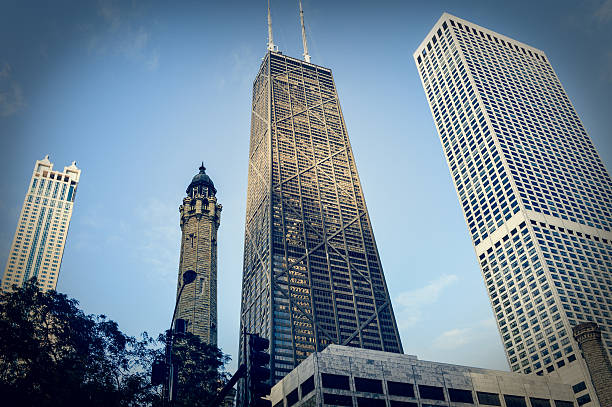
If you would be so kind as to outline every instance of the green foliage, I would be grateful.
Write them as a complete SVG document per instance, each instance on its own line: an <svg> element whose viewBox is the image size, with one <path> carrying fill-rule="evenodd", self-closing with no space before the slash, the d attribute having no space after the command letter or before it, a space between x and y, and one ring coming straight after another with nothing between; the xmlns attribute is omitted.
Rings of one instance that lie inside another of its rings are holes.
<svg viewBox="0 0 612 407"><path fill-rule="evenodd" d="M223 370L223 366L229 361L229 357L225 355L214 345L204 343L196 336L190 333L175 336L173 350L173 362L178 369L178 380L177 395L174 406L181 407L203 407L208 405L227 381L227 375ZM159 340L165 340L165 336L160 336Z"/></svg>
<svg viewBox="0 0 612 407"><path fill-rule="evenodd" d="M19 407L84 406L99 407L161 406L161 386L152 386L150 382L151 364L157 358L163 358L163 335L157 341L144 333L139 340L122 333L115 322L107 319L104 315L94 316L84 314L78 307L77 301L55 291L41 292L34 279L22 288L0 296L0 399L3 405ZM180 366L179 393L183 399L192 401L174 405L200 406L199 400L210 400L210 394L214 394L225 376L220 371L227 359L215 346L200 343L197 337L186 335L175 343L175 358Z"/></svg>

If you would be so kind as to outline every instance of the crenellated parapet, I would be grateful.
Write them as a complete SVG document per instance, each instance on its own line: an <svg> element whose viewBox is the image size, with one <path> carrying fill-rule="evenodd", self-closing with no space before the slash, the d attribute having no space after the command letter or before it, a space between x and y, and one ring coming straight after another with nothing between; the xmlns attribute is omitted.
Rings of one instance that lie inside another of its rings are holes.
<svg viewBox="0 0 612 407"><path fill-rule="evenodd" d="M196 216L198 219L204 216L211 219L218 227L220 224L220 217L222 209L222 205L217 203L216 197L205 197L200 196L196 197L185 197L183 200L183 204L179 206L180 220L181 229L188 218Z"/></svg>

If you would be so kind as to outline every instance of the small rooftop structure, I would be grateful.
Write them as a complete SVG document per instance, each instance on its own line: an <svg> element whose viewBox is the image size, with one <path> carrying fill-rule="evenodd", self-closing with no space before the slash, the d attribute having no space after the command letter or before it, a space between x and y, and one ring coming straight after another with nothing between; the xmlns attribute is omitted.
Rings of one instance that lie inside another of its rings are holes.
<svg viewBox="0 0 612 407"><path fill-rule="evenodd" d="M207 187L212 191L213 195L217 192L213 182L210 178L205 171L206 169L203 164L199 168L199 173L194 176L186 191L187 195L191 195L191 191L192 191L194 187L203 186Z"/></svg>

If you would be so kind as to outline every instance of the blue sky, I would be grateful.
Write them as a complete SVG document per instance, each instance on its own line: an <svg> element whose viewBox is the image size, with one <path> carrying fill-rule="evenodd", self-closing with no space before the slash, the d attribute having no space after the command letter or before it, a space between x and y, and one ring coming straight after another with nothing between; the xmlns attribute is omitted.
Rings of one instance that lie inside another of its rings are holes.
<svg viewBox="0 0 612 407"><path fill-rule="evenodd" d="M203 159L217 188L223 211L218 240L219 346L234 357L238 347L240 289L250 123L251 86L266 47L266 1L226 1L221 2L173 1L66 1L44 2L4 0L0 5L0 201L0 263L4 267L34 162L48 154L58 169L75 160L83 171L57 289L79 300L85 312L108 315L130 334L159 333L168 327L174 302L180 239L178 208L189 182ZM430 113L411 55L444 10L545 51L608 169L612 158L612 0L513 2L483 1L303 1L312 62L333 70L405 351L424 359L508 370L483 282ZM271 0L275 42L282 52L297 57L302 55L297 1Z"/></svg>

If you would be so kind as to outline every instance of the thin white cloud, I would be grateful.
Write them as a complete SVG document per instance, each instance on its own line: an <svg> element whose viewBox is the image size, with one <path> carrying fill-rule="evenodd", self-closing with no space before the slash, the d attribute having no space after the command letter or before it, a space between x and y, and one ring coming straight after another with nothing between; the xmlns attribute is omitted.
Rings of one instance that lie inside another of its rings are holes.
<svg viewBox="0 0 612 407"><path fill-rule="evenodd" d="M610 50L605 53L604 59L605 58L604 62L602 65L602 76L603 80L608 82L612 82L612 50Z"/></svg>
<svg viewBox="0 0 612 407"><path fill-rule="evenodd" d="M425 286L420 288L404 292L398 295L394 301L395 312L399 327L401 329L410 327L422 320L423 314L423 308L436 302L439 298L444 289L458 281L458 277L453 274L444 274L429 283Z"/></svg>
<svg viewBox="0 0 612 407"><path fill-rule="evenodd" d="M70 223L78 222L77 230L73 230L69 233L74 236L70 239L74 248L79 251L84 250L86 251L108 249L107 245L112 245L126 247L129 234L129 227L124 221L110 217L106 210L98 205L82 208L83 213L73 218Z"/></svg>
<svg viewBox="0 0 612 407"><path fill-rule="evenodd" d="M602 38L608 38L612 22L612 0L591 0L578 3L581 7L574 7L562 17L566 27L563 28L570 32L575 31L580 33L579 36L584 36L583 42L585 41L596 45L598 50L597 55L593 56L594 69L598 70L599 75L598 79L604 82L602 85L606 85L612 82L612 41L601 41Z"/></svg>
<svg viewBox="0 0 612 407"><path fill-rule="evenodd" d="M113 217L101 207L90 208L80 219L80 233L72 239L76 242L75 248L79 250L100 250L101 245L106 251L119 251L135 258L147 271L152 278L159 278L170 281L175 281L177 275L181 234L178 219L178 206L165 203L157 199L149 199L122 218ZM102 241L99 236L105 236Z"/></svg>
<svg viewBox="0 0 612 407"><path fill-rule="evenodd" d="M228 84L239 84L243 86L247 86L253 81L253 62L258 60L252 48L245 45L242 45L235 48L225 55L225 60L222 65L229 67L229 69L224 70L222 75L216 78L215 82L218 88L222 89Z"/></svg>
<svg viewBox="0 0 612 407"><path fill-rule="evenodd" d="M11 66L7 63L5 63L0 71L0 78L9 78L11 75Z"/></svg>
<svg viewBox="0 0 612 407"><path fill-rule="evenodd" d="M98 0L98 13L104 20L108 25L110 30L114 31L118 30L121 24L121 14L119 8L115 5L113 1L107 0Z"/></svg>
<svg viewBox="0 0 612 407"><path fill-rule="evenodd" d="M146 68L150 70L155 70L158 68L160 55L158 50L151 47L150 42L150 33L142 27L134 29L129 26L124 29L125 33L123 38L119 43L117 50L120 53L130 60L143 63Z"/></svg>
<svg viewBox="0 0 612 407"><path fill-rule="evenodd" d="M22 108L26 106L25 98L21 86L12 76L12 68L10 64L5 63L0 70L0 117L6 117L18 113Z"/></svg>
<svg viewBox="0 0 612 407"><path fill-rule="evenodd" d="M610 23L612 23L612 0L606 0L593 10L589 16L589 21L584 25L586 30L591 31L595 28L595 32L599 31L605 33L609 32L610 27ZM605 82L612 82L612 43L608 42L606 47L601 51L602 59L600 66L601 79Z"/></svg>
<svg viewBox="0 0 612 407"><path fill-rule="evenodd" d="M478 321L472 325L466 327L454 328L443 332L433 340L432 345L433 349L450 351L457 349L473 343L479 339L491 335L497 335L497 327L494 318Z"/></svg>
<svg viewBox="0 0 612 407"><path fill-rule="evenodd" d="M436 338L433 342L433 347L439 349L448 350L452 350L464 346L472 341L473 332L472 328L462 328L464 329L455 328L444 332Z"/></svg>
<svg viewBox="0 0 612 407"><path fill-rule="evenodd" d="M151 36L151 30L136 21L142 15L141 4L134 2L128 3L109 0L99 0L97 9L98 19L94 24L78 24L77 28L81 31L88 32L87 46L90 51L103 54L108 53L115 53L123 56L130 61L140 63L149 70L155 70L159 67L160 59L159 51L152 45Z"/></svg>
<svg viewBox="0 0 612 407"><path fill-rule="evenodd" d="M139 55L147 46L149 39L149 33L141 27L133 32L130 32L123 42L119 45L119 49L126 55Z"/></svg>
<svg viewBox="0 0 612 407"><path fill-rule="evenodd" d="M612 0L607 0L602 3L600 7L598 7L594 14L595 18L600 22L605 24L612 21Z"/></svg>
<svg viewBox="0 0 612 407"><path fill-rule="evenodd" d="M135 254L145 263L149 265L153 275L166 279L176 279L179 257L179 244L181 237L180 228L178 224L178 207L162 202L156 199L150 199L137 209L138 217L136 224L132 226L132 230L139 230L138 237L136 244Z"/></svg>
<svg viewBox="0 0 612 407"><path fill-rule="evenodd" d="M148 69L153 71L158 69L159 65L159 61L160 55L156 48L148 57L147 61L145 62Z"/></svg>
<svg viewBox="0 0 612 407"><path fill-rule="evenodd" d="M479 321L479 322L477 326L489 330L493 330L497 333L497 326L496 322L494 318L489 318Z"/></svg>

